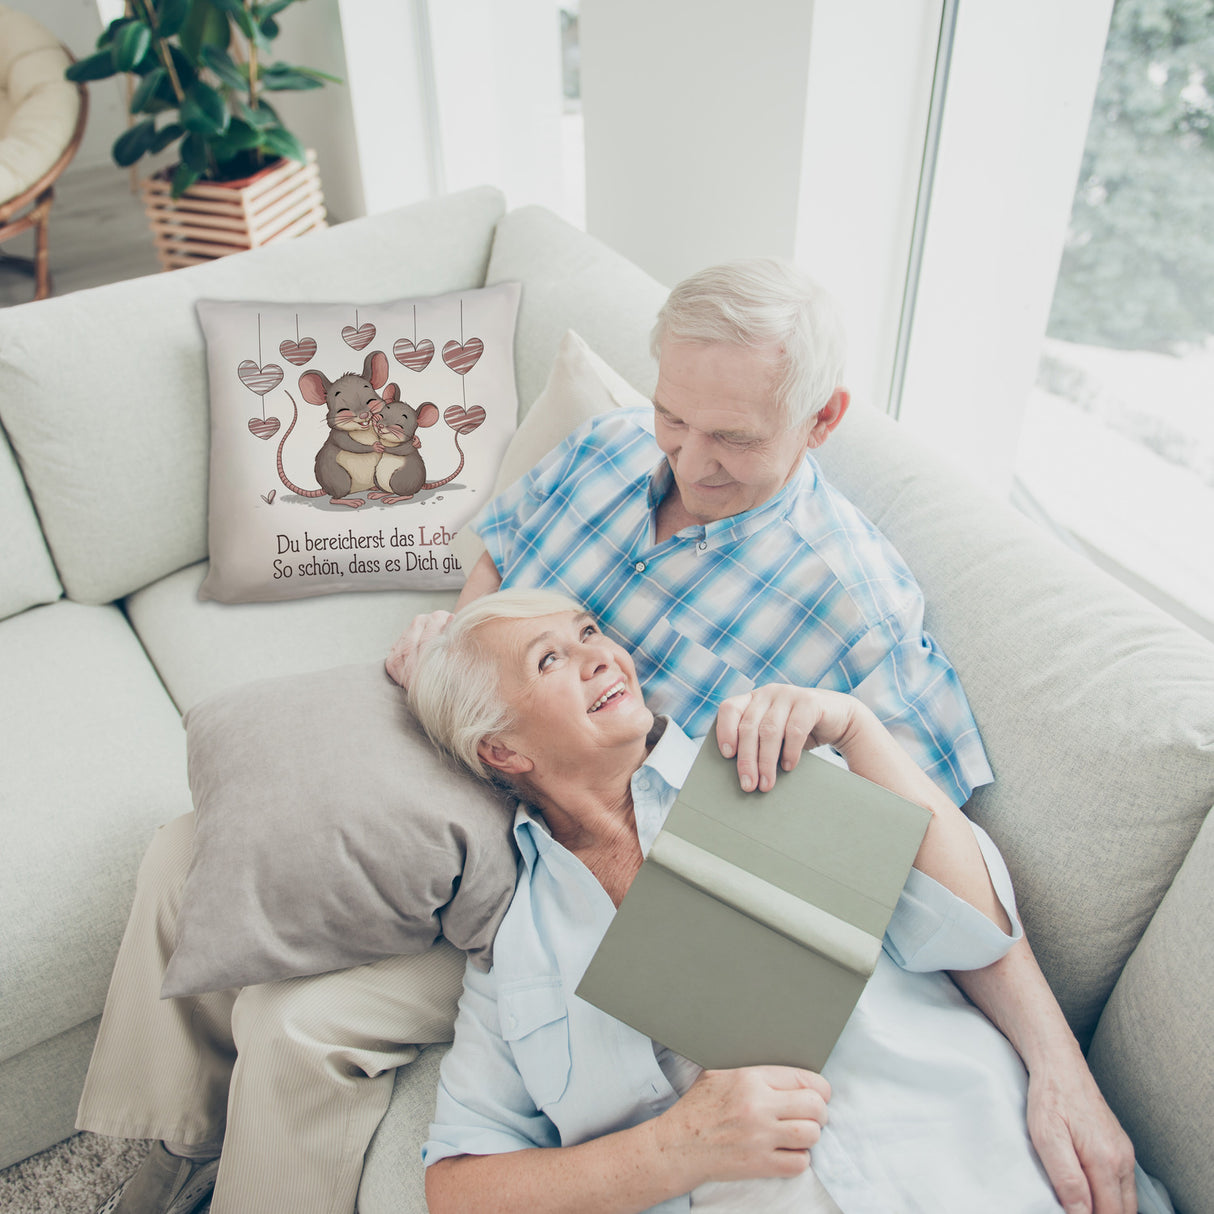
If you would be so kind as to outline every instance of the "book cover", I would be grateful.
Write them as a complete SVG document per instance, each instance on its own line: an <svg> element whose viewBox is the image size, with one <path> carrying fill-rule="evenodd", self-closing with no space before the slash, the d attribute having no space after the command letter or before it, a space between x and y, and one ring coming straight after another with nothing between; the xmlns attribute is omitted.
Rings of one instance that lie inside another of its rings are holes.
<svg viewBox="0 0 1214 1214"><path fill-rule="evenodd" d="M776 1063L821 1070L875 966L885 931L931 817L928 810L810 752L792 772L780 772L771 792L742 793L733 760L723 758L711 734L701 749L687 781L579 985L576 994L703 1067L723 1068Z"/></svg>

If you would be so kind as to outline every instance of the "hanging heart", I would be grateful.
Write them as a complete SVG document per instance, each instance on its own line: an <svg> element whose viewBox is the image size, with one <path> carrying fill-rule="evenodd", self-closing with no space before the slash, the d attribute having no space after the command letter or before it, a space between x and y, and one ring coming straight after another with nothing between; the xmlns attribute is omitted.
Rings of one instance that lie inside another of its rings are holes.
<svg viewBox="0 0 1214 1214"><path fill-rule="evenodd" d="M305 337L296 342L288 339L281 342L279 348L281 356L296 366L303 366L313 358L317 351L317 344L314 339Z"/></svg>
<svg viewBox="0 0 1214 1214"><path fill-rule="evenodd" d="M275 388L283 380L284 371L278 364L267 364L261 368L252 360L243 360L236 369L240 380L254 393L263 396Z"/></svg>
<svg viewBox="0 0 1214 1214"><path fill-rule="evenodd" d="M370 322L366 322L357 328L348 325L342 328L342 338L353 349L360 351L367 347L375 337L376 329L375 325Z"/></svg>
<svg viewBox="0 0 1214 1214"><path fill-rule="evenodd" d="M393 353L397 361L409 369L418 372L424 370L429 364L433 357L435 348L432 340L424 339L417 343L402 338L394 342Z"/></svg>
<svg viewBox="0 0 1214 1214"><path fill-rule="evenodd" d="M272 437L280 428L280 420L276 417L268 418L251 418L248 422L248 428L252 434L261 439L266 440Z"/></svg>
<svg viewBox="0 0 1214 1214"><path fill-rule="evenodd" d="M475 405L467 408L455 405L447 408L444 412L444 419L447 425L461 435L466 435L474 431L484 422L486 416L484 408Z"/></svg>
<svg viewBox="0 0 1214 1214"><path fill-rule="evenodd" d="M475 366L483 353L484 345L479 338L471 338L462 345L454 340L447 342L443 349L442 357L447 366L459 375L464 375Z"/></svg>
<svg viewBox="0 0 1214 1214"><path fill-rule="evenodd" d="M269 505L272 505L276 495L276 489L272 489L266 494L262 494L261 497L264 502Z"/></svg>

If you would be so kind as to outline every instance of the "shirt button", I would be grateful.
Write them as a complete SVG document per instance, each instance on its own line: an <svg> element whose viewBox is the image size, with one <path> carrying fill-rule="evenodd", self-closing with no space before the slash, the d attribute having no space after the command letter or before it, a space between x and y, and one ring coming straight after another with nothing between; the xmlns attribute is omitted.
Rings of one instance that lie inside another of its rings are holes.
<svg viewBox="0 0 1214 1214"><path fill-rule="evenodd" d="M707 550L708 546L706 541L700 541L697 546L698 550L703 551Z"/></svg>
<svg viewBox="0 0 1214 1214"><path fill-rule="evenodd" d="M643 573L646 569L646 564L642 561L637 561L634 567L635 571L639 573Z"/></svg>

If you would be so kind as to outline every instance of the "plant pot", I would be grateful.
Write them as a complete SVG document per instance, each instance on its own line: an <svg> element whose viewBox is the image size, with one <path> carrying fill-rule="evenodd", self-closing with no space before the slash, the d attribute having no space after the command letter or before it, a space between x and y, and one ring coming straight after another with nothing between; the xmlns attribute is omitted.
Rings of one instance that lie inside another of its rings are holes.
<svg viewBox="0 0 1214 1214"><path fill-rule="evenodd" d="M197 182L176 199L171 196L171 168L142 181L141 190L158 257L164 270L191 265L283 240L327 226L323 195L314 152L309 150L307 164L283 158L245 179L227 182Z"/></svg>

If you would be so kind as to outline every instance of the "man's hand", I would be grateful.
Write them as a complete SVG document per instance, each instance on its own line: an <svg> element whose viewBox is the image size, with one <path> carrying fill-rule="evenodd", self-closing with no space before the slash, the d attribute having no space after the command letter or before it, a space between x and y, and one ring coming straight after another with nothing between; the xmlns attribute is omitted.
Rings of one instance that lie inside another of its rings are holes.
<svg viewBox="0 0 1214 1214"><path fill-rule="evenodd" d="M417 616L393 646L385 662L386 671L398 684L407 689L412 677L419 648L430 639L443 631L453 614L443 609L434 612Z"/></svg>
<svg viewBox="0 0 1214 1214"><path fill-rule="evenodd" d="M1136 1214L1137 1207L1133 1146L1104 1099L1085 1064L1075 1067L1043 1068L1044 1073L1030 1074L1028 1101L1028 1123L1030 1135L1056 1193L1067 1214Z"/></svg>
<svg viewBox="0 0 1214 1214"><path fill-rule="evenodd" d="M778 768L789 771L796 767L803 749L840 743L854 726L857 714L862 708L852 697L840 693L771 683L753 691L724 700L719 711L716 730L720 751L727 759L736 755L740 784L744 791L769 791L774 785Z"/></svg>

